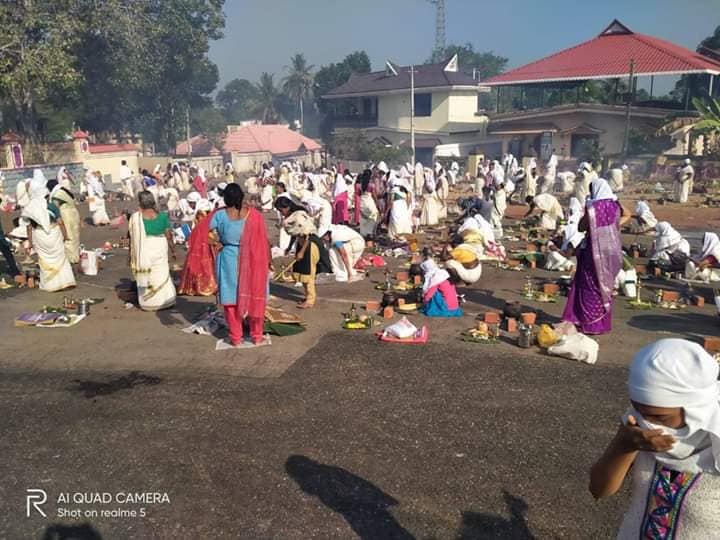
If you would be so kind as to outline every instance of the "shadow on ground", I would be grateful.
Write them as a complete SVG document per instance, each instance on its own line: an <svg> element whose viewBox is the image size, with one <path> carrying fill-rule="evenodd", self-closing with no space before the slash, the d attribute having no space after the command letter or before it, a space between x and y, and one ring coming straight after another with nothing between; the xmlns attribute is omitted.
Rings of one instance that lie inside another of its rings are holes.
<svg viewBox="0 0 720 540"><path fill-rule="evenodd" d="M507 539L520 540L534 540L535 536L528 529L526 515L528 508L526 501L503 490L504 499L507 506L510 519L487 513L463 512L461 526L455 540L474 540L478 539L495 540Z"/></svg>
<svg viewBox="0 0 720 540"><path fill-rule="evenodd" d="M413 540L414 536L402 527L390 512L389 508L398 504L398 501L373 484L342 468L319 463L305 456L293 455L288 458L285 467L288 473L305 493L318 498L325 506L342 515L355 534L363 540L386 539Z"/></svg>
<svg viewBox="0 0 720 540"><path fill-rule="evenodd" d="M47 527L42 536L42 540L102 540L102 535L88 523L79 525L71 525L55 524Z"/></svg>
<svg viewBox="0 0 720 540"><path fill-rule="evenodd" d="M414 535L400 525L389 509L400 502L370 482L340 467L325 465L305 456L293 455L288 458L285 467L287 472L297 483L304 493L316 497L328 508L342 515L355 534L363 540L385 539L406 540L416 539ZM526 501L503 490L503 494L510 518L488 513L464 512L460 526L455 536L456 540L494 539L534 540L535 536L528 529L526 516L528 509Z"/></svg>
<svg viewBox="0 0 720 540"><path fill-rule="evenodd" d="M146 385L151 386L157 385L161 383L162 379L156 376L146 375L136 371L132 371L129 375L113 379L106 382L92 381L86 381L74 380L75 386L68 388L69 391L82 393L84 397L90 399L99 396L109 395L122 390L128 390L138 386Z"/></svg>
<svg viewBox="0 0 720 540"><path fill-rule="evenodd" d="M653 313L633 316L627 323L630 327L648 331L661 331L678 334L684 334L684 336L676 336L695 341L702 342L704 335L713 335L717 333L718 327L718 318L699 313L689 313L685 311L673 312L662 309L662 313L655 314Z"/></svg>

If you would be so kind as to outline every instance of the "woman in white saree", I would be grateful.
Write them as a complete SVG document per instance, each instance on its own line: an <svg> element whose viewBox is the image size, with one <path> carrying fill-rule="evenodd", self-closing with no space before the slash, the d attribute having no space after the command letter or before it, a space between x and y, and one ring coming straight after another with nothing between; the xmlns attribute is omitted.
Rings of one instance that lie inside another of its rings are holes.
<svg viewBox="0 0 720 540"><path fill-rule="evenodd" d="M156 209L154 196L148 191L143 191L138 194L139 208L131 217L129 225L130 247L130 265L138 290L138 304L143 311L155 311L172 307L176 300L176 290L170 272L168 256L168 248L172 251L173 259L175 258L168 213L159 213Z"/></svg>
<svg viewBox="0 0 720 540"><path fill-rule="evenodd" d="M412 205L412 198L409 184L402 179L398 179L392 170L390 174L389 186L391 190L389 196L391 206L389 216L388 233L391 239L397 239L403 235L409 235L413 232L411 211Z"/></svg>
<svg viewBox="0 0 720 540"><path fill-rule="evenodd" d="M31 247L37 253L40 270L40 289L50 292L60 291L77 285L65 249L65 232L59 209L54 205L49 205L46 199L49 193L43 182L32 181L30 192L31 200L22 212L22 217L30 221L28 228L28 240Z"/></svg>
<svg viewBox="0 0 720 540"><path fill-rule="evenodd" d="M60 211L60 215L66 232L66 238L64 244L67 257L71 264L75 264L79 262L80 258L80 216L75 203L75 199L71 192L65 188L58 185L51 194L51 201L56 204Z"/></svg>

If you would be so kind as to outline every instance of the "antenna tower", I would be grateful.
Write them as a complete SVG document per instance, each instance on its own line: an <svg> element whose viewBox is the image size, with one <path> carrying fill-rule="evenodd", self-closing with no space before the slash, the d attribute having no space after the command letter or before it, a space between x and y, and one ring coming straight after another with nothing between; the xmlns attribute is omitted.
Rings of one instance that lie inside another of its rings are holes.
<svg viewBox="0 0 720 540"><path fill-rule="evenodd" d="M436 6L436 26L435 47L435 51L443 51L446 46L446 27L445 4L445 0L429 0L430 3Z"/></svg>

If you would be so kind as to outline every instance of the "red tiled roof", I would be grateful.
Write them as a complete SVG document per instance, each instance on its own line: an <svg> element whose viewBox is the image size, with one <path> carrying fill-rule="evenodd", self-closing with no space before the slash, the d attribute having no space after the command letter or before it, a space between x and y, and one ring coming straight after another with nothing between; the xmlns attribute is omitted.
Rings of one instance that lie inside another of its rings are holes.
<svg viewBox="0 0 720 540"><path fill-rule="evenodd" d="M220 155L221 153L204 135L198 135L190 139L192 154L198 156L207 156ZM178 156L186 156L188 153L188 148L187 141L183 141L176 146L175 155Z"/></svg>
<svg viewBox="0 0 720 540"><path fill-rule="evenodd" d="M133 144L92 144L88 146L91 154L107 153L120 152L137 152L139 149L137 145Z"/></svg>
<svg viewBox="0 0 720 540"><path fill-rule="evenodd" d="M667 41L643 34L635 33L615 19L600 35L588 41L481 82L485 85L492 86L574 80L603 79L629 76L630 61L634 61L634 74L638 76L659 75L675 75L691 73L705 73L720 74L720 62Z"/></svg>
<svg viewBox="0 0 720 540"><path fill-rule="evenodd" d="M298 132L290 130L286 125L247 125L227 135L224 142L224 152L246 153L269 152L274 155L292 154L304 151L315 151L321 149L321 145L312 139L304 136Z"/></svg>
<svg viewBox="0 0 720 540"><path fill-rule="evenodd" d="M88 133L85 132L81 130L76 130L76 131L72 133L73 140L74 139L88 138Z"/></svg>
<svg viewBox="0 0 720 540"><path fill-rule="evenodd" d="M246 125L238 128L234 131L225 135L223 147L225 153L253 153L268 152L274 155L288 155L301 153L307 151L321 150L321 145L314 140L290 129L285 125ZM192 155L219 155L220 153L202 134L191 138ZM185 141L176 146L175 155L180 156L187 155L187 145Z"/></svg>

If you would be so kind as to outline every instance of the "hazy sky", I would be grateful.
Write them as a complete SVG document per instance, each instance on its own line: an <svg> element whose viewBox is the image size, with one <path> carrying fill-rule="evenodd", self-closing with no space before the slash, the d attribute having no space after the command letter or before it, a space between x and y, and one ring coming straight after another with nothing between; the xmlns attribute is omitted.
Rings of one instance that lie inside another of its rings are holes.
<svg viewBox="0 0 720 540"><path fill-rule="evenodd" d="M226 0L226 18L225 38L211 45L211 57L220 67L221 86L233 78L245 78L255 81L264 70L276 74L276 80L282 77L291 55L301 51L315 67L341 60L347 53L363 49L369 54L374 70L381 69L387 58L403 65L425 61L434 47L435 30L435 7L427 0ZM509 58L509 67L515 67L591 38L599 33L615 17L637 32L654 35L693 49L720 24L720 0L446 0L446 34L448 43L471 43L480 51L490 50Z"/></svg>

